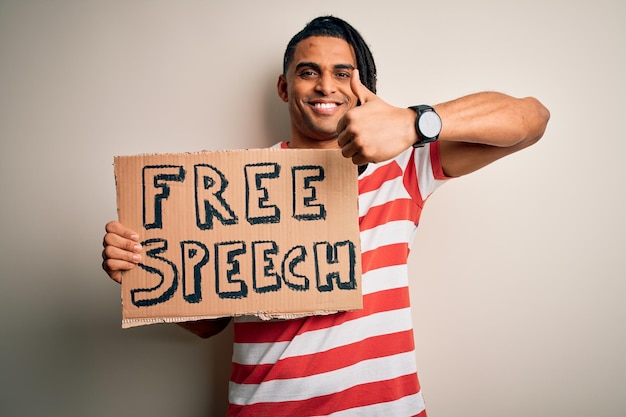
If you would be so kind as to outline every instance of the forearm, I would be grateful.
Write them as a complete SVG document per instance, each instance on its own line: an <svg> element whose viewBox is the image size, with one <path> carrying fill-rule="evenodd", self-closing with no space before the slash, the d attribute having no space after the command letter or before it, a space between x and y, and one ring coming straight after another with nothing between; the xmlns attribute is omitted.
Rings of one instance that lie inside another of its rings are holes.
<svg viewBox="0 0 626 417"><path fill-rule="evenodd" d="M231 318L227 317L226 318L202 320L178 323L180 327L181 327L195 334L200 337L205 338L209 338L219 333L227 327L231 320Z"/></svg>
<svg viewBox="0 0 626 417"><path fill-rule="evenodd" d="M533 98L518 99L504 94L493 92L485 92L465 96L449 102L438 104L433 106L443 121L439 138L445 172L452 176L463 175L486 165L495 160L533 144L543 136L549 117L549 112L540 102ZM415 128L416 114L413 110L390 105L366 89L359 98L362 104L346 113L337 128L338 136L337 141L344 157L352 159L355 164L384 161L393 158L408 148L419 139Z"/></svg>
<svg viewBox="0 0 626 417"><path fill-rule="evenodd" d="M536 142L544 133L549 116L548 110L537 100L531 97L519 99L504 94L493 92L484 92L466 96L455 100L434 106L443 121L443 126L439 139L443 141L471 143L489 145L499 147L518 147L524 143L530 144Z"/></svg>

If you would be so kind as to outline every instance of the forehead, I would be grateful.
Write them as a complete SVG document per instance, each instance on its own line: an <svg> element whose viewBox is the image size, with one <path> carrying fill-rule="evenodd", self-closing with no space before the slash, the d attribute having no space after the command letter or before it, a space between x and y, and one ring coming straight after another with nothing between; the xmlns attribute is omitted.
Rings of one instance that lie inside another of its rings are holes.
<svg viewBox="0 0 626 417"><path fill-rule="evenodd" d="M321 66L326 65L348 64L356 67L356 58L353 48L344 40L339 38L322 36L314 36L302 40L297 44L294 55L294 59L289 67L293 68L301 62L310 62L315 63Z"/></svg>

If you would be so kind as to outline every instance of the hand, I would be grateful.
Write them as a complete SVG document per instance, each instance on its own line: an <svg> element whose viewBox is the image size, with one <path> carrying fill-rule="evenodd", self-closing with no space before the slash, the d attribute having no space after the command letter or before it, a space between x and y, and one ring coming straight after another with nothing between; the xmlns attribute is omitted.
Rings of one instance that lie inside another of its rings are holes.
<svg viewBox="0 0 626 417"><path fill-rule="evenodd" d="M112 221L106 224L106 233L103 240L103 244L104 248L102 254L103 260L102 267L112 279L121 284L122 272L131 269L141 261L141 257L140 253L142 249L140 244L138 235L133 231L125 227L116 221Z"/></svg>
<svg viewBox="0 0 626 417"><path fill-rule="evenodd" d="M338 136L338 143L342 150L342 155L347 158L351 158L354 163L359 165L369 162L380 162L393 158L405 150L418 140L414 125L416 115L413 110L391 106L365 87L360 81L358 70L355 70L351 79L351 89L358 98L361 105L348 111L338 124L337 130Z"/></svg>

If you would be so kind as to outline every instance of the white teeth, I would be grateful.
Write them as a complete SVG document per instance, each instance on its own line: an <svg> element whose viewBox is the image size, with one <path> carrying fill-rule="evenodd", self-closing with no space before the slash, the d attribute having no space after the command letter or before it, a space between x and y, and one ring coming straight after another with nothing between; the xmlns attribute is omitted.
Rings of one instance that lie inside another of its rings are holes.
<svg viewBox="0 0 626 417"><path fill-rule="evenodd" d="M316 108L320 108L325 109L337 107L337 104L335 103L316 103L314 105Z"/></svg>

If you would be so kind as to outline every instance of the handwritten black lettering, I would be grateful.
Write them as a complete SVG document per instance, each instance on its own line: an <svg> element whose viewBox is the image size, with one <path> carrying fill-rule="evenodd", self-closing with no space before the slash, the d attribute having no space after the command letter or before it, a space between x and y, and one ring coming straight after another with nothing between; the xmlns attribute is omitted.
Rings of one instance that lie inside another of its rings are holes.
<svg viewBox="0 0 626 417"><path fill-rule="evenodd" d="M276 163L259 163L253 164L245 165L244 169L246 188L246 218L249 223L253 225L257 224L280 223L280 209L275 204L267 204L269 200L268 188L263 186L262 181L265 179L271 179L278 178L280 173L280 166Z"/></svg>
<svg viewBox="0 0 626 417"><path fill-rule="evenodd" d="M234 278L241 275L240 261L236 258L246 252L246 244L242 241L228 242L216 243L214 255L215 263L215 279L217 295L221 298L237 299L244 298L248 295L248 286L243 278L238 279Z"/></svg>
<svg viewBox="0 0 626 417"><path fill-rule="evenodd" d="M164 239L149 239L141 242L142 247L146 248L145 253L147 262L155 261L159 265L140 263L139 267L148 272L160 277L159 282L154 286L150 288L140 288L131 290L131 298L132 304L138 307L145 307L154 305L165 302L172 298L176 291L178 286L178 271L175 264L171 261L159 255L167 251L168 247L168 242Z"/></svg>
<svg viewBox="0 0 626 417"><path fill-rule="evenodd" d="M156 165L152 166L145 166L142 171L143 207L143 223L145 229L160 229L163 227L162 222L162 201L168 199L170 195L170 188L167 183L170 182L183 182L185 177L185 171L182 166L172 165Z"/></svg>
<svg viewBox="0 0 626 417"><path fill-rule="evenodd" d="M196 241L189 240L180 242L182 257L182 286L183 298L190 303L198 303L202 301L202 291L201 287L202 277L202 268L209 260L209 252L207 247L203 243Z"/></svg>
<svg viewBox="0 0 626 417"><path fill-rule="evenodd" d="M216 168L207 164L199 164L194 166L195 176L195 193L196 217L197 227L202 230L213 229L213 217L217 218L223 225L228 225L237 224L238 218L223 196L223 194L228 185L228 181L224 174Z"/></svg>
<svg viewBox="0 0 626 417"><path fill-rule="evenodd" d="M292 248L286 253L282 262L282 273L285 284L290 288L297 291L305 291L309 289L309 279L305 276L297 273L296 268L299 264L305 261L307 256L306 247L299 245Z"/></svg>
<svg viewBox="0 0 626 417"><path fill-rule="evenodd" d="M296 166L292 167L293 214L293 217L298 220L314 221L315 220L324 220L326 217L326 210L324 204L313 204L317 201L317 190L311 183L316 182L323 181L325 177L324 169L322 166L308 165Z"/></svg>
<svg viewBox="0 0 626 417"><path fill-rule="evenodd" d="M281 287L281 277L276 271L276 267L275 260L279 252L277 242L269 241L254 241L252 244L252 267L253 289L258 293L264 293L278 291Z"/></svg>
<svg viewBox="0 0 626 417"><path fill-rule="evenodd" d="M333 291L333 281L337 286L337 288L345 290L356 289L356 279L354 266L356 258L356 252L355 245L350 241L344 241L333 244L326 242L318 242L314 244L314 252L317 287L320 292Z"/></svg>

